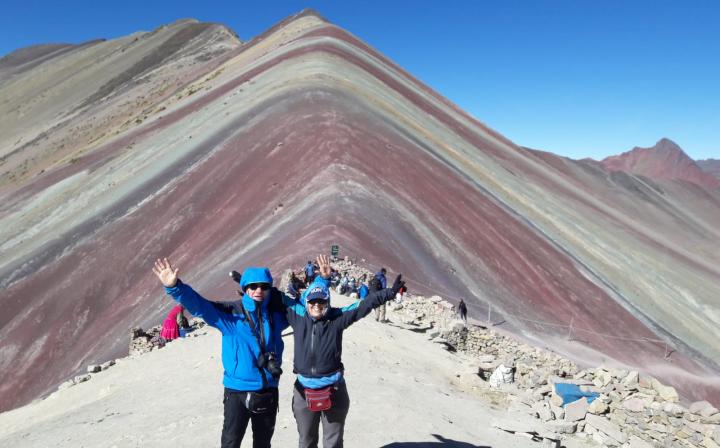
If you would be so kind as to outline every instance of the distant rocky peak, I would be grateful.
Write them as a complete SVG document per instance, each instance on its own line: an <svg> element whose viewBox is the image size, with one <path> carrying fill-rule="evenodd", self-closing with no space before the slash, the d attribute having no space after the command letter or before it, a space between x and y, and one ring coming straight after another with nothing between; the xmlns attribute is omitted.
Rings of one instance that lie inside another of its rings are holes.
<svg viewBox="0 0 720 448"><path fill-rule="evenodd" d="M631 151L621 154L620 157L633 153L641 157L650 159L654 158L663 159L667 159L670 157L677 160L689 161L693 161L682 149L677 143L667 138L661 138L654 146L645 148L643 147L634 147Z"/></svg>
<svg viewBox="0 0 720 448"><path fill-rule="evenodd" d="M695 163L705 172L714 176L720 179L720 159L705 159L703 160L699 160Z"/></svg>
<svg viewBox="0 0 720 448"><path fill-rule="evenodd" d="M661 138L655 145L655 146L649 149L655 149L656 151L667 152L680 152L684 153L684 152L677 143L667 138Z"/></svg>
<svg viewBox="0 0 720 448"><path fill-rule="evenodd" d="M720 181L715 177L703 171L682 149L678 144L667 138L662 138L653 146L648 148L636 147L629 151L618 155L608 157L601 162L605 168L611 171L621 171L645 176L656 179L681 180L691 182L702 187L711 189L720 188Z"/></svg>

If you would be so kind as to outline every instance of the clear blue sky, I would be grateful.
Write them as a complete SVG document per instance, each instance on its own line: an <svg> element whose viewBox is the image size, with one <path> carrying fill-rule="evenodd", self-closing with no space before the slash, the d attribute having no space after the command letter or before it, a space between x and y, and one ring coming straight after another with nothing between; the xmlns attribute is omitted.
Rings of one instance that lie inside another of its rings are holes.
<svg viewBox="0 0 720 448"><path fill-rule="evenodd" d="M86 0L49 1L5 0L0 18L0 55L30 44L65 42L77 43L98 37L113 38L188 17L225 24L236 31L242 40L248 40L278 21L306 7L314 8L330 21L360 37L483 122L519 144L575 158L601 158L640 146L651 146L663 136L676 141L693 159L720 158L720 1L618 0L506 1L457 0L315 1L125 0L110 3Z"/></svg>

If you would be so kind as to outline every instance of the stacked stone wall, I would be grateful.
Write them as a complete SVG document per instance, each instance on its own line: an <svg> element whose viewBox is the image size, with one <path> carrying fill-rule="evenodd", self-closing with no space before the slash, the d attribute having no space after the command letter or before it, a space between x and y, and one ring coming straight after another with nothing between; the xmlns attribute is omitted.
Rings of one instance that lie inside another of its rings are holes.
<svg viewBox="0 0 720 448"><path fill-rule="evenodd" d="M681 405L675 389L637 371L601 367L581 369L573 362L555 353L535 348L488 328L466 325L457 318L452 304L437 296L427 298L409 294L402 303L390 307L391 313L397 321L403 324L427 328L427 333L432 341L446 346L448 350L463 352L477 360L477 375L486 381L499 365L514 368L514 383L500 388L509 394L510 410L524 412L537 418L545 426L528 428L528 433L561 439L568 434L581 438L591 439L604 446L629 448L682 448L687 447L720 448L720 412L708 402L695 402L687 408ZM556 383L569 383L578 385L582 391L598 393L598 397L590 404L585 397L563 406L563 399L554 392ZM522 432L515 424L505 425L499 423L498 428Z"/></svg>

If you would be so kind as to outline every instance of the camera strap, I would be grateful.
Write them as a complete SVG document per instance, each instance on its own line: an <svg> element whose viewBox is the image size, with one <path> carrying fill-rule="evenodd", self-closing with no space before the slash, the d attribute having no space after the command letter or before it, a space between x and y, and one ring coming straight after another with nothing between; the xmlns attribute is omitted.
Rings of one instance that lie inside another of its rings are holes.
<svg viewBox="0 0 720 448"><path fill-rule="evenodd" d="M253 333L259 345L261 356L264 356L266 352L264 341L264 327L262 323L262 311L260 307L257 307L259 327L259 332L249 312L245 308L241 301L239 306L245 316L252 333ZM267 389L268 385L267 377L263 368L256 364L257 367L261 374L262 379L263 389ZM267 317L272 331L272 320L270 312Z"/></svg>

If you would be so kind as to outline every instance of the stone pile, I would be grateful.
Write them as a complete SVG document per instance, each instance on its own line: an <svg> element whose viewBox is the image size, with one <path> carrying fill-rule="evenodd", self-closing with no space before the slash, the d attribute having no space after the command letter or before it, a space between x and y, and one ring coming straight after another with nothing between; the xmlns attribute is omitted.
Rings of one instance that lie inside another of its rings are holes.
<svg viewBox="0 0 720 448"><path fill-rule="evenodd" d="M346 272L351 279L353 277L359 280L362 275L366 275L366 278L369 280L374 273L370 271L362 266L353 262L349 257L345 257L345 259L335 261L331 263L331 267L339 272L342 277Z"/></svg>
<svg viewBox="0 0 720 448"><path fill-rule="evenodd" d="M162 325L156 325L146 332L141 327L135 327L130 330L130 334L129 357L138 356L153 350L159 349L165 346L166 342L160 335L161 333ZM200 318L191 318L188 322L191 327L186 337L192 337L196 336L195 330L203 327L207 324Z"/></svg>
<svg viewBox="0 0 720 448"><path fill-rule="evenodd" d="M563 438L563 446L572 447L572 440L567 435L572 434L577 438L591 439L603 446L630 448L682 448L687 447L720 448L720 412L708 402L695 402L686 408L679 404L679 397L674 388L661 384L658 380L638 372L604 367L580 370L574 363L556 354L532 347L486 328L466 325L457 319L452 304L437 296L427 298L408 294L402 304L396 304L389 309L399 323L417 327L426 326L430 340L445 345L449 349L467 354L477 361L477 375L487 381L498 366L514 367L514 383L501 389L507 394L510 411L527 413L535 417L539 423L526 428L511 419L492 423L497 427L509 431L523 433L557 444ZM595 392L599 396L590 404L585 397L564 406L562 398L555 393L555 383L569 383L577 385L585 392Z"/></svg>
<svg viewBox="0 0 720 448"><path fill-rule="evenodd" d="M133 357L147 353L155 349L163 348L165 344L165 340L160 337L162 325L158 325L151 328L146 332L142 328L138 327L132 328L130 332L129 357Z"/></svg>

